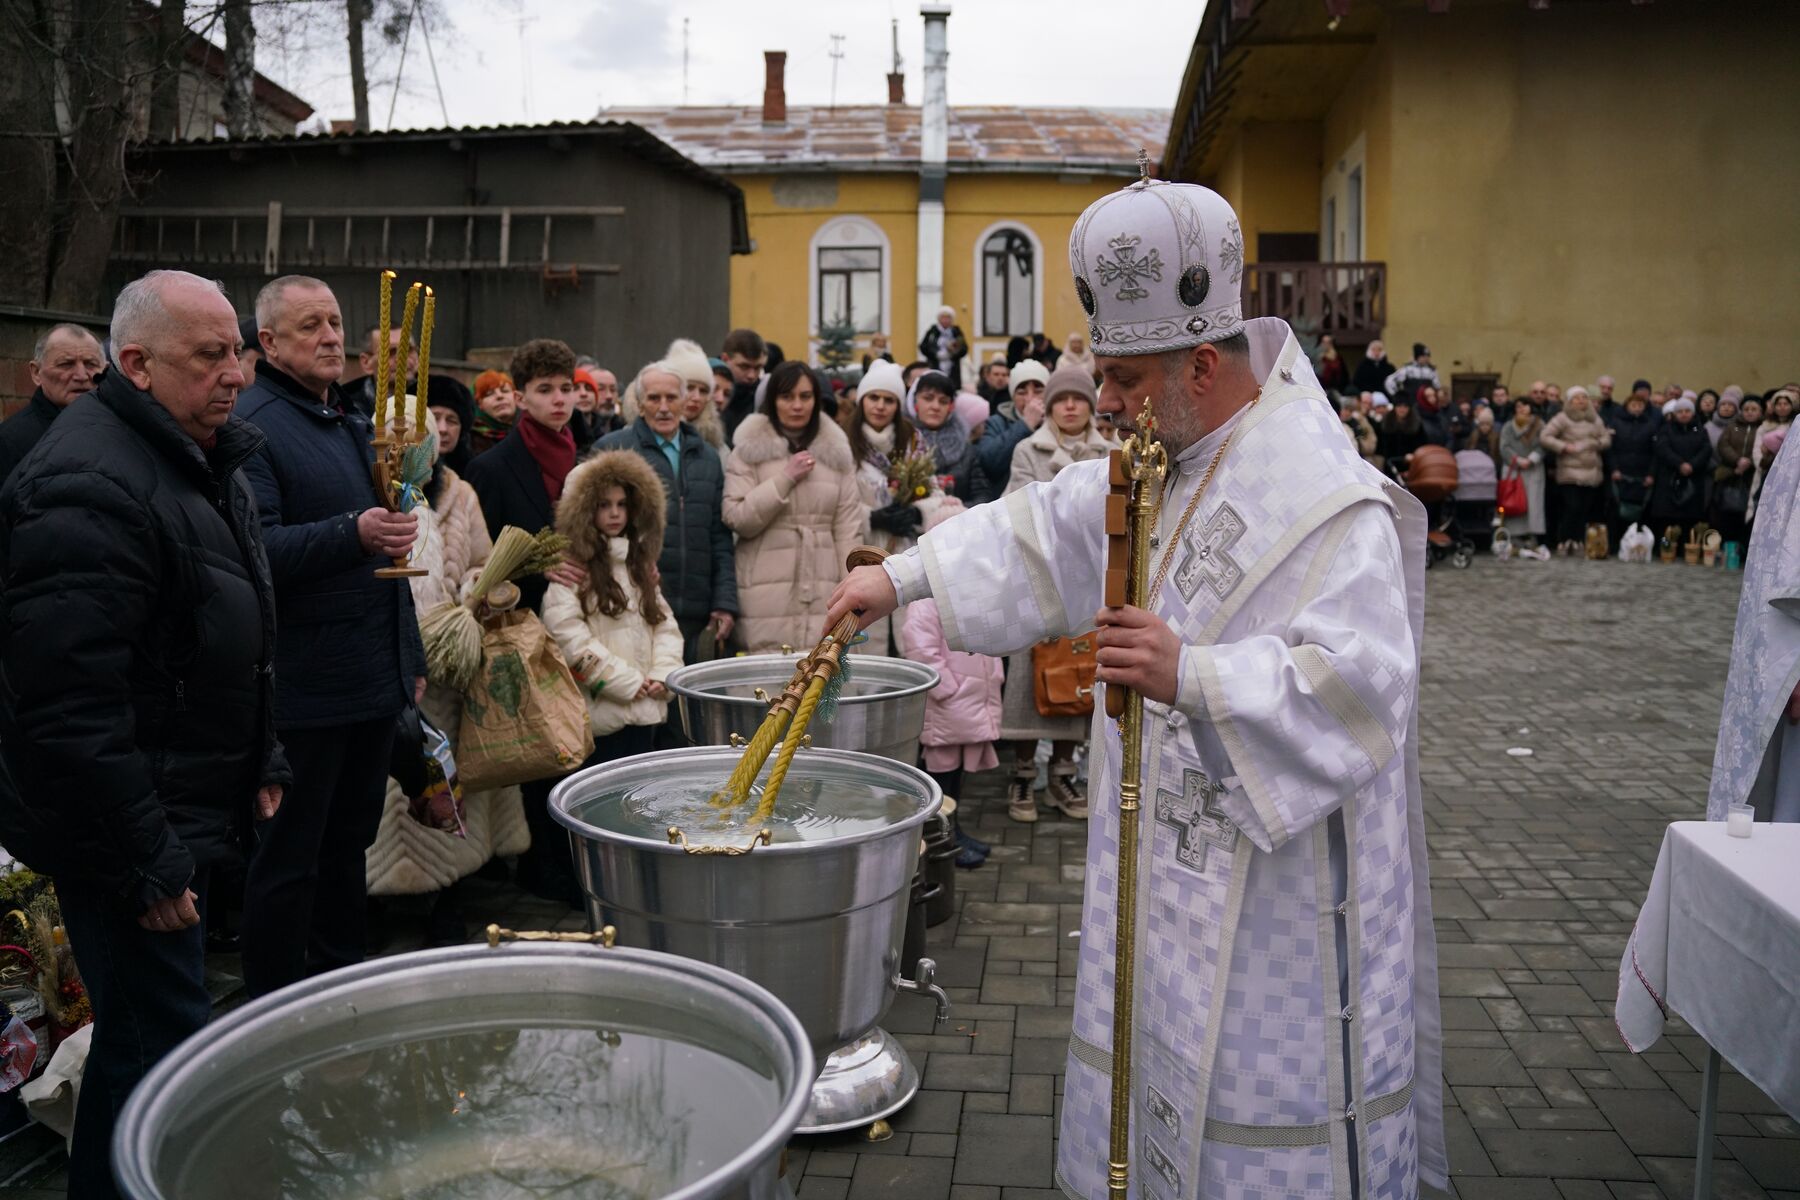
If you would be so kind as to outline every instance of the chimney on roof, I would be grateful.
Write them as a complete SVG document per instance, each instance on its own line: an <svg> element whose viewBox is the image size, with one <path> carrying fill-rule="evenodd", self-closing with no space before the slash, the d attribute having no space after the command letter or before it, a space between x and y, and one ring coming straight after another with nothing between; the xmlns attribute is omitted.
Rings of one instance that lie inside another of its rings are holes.
<svg viewBox="0 0 1800 1200"><path fill-rule="evenodd" d="M785 124L787 115L784 79L786 52L778 50L766 50L765 55L765 87L762 111L763 124Z"/></svg>
<svg viewBox="0 0 1800 1200"><path fill-rule="evenodd" d="M898 43L898 18L892 20L892 70L886 77L888 86L888 104L895 106L904 105L904 81L903 66Z"/></svg>
<svg viewBox="0 0 1800 1200"><path fill-rule="evenodd" d="M921 335L935 322L938 307L944 303L944 203L947 169L948 104L946 87L947 65L947 22L952 7L944 0L925 0L920 9L924 24L923 89L920 123L918 230L916 261L918 328Z"/></svg>

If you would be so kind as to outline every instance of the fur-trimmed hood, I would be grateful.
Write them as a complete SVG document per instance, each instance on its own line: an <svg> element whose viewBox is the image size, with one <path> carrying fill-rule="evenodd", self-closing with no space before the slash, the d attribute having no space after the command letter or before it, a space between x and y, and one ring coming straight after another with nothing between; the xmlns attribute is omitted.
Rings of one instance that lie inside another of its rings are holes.
<svg viewBox="0 0 1800 1200"><path fill-rule="evenodd" d="M652 559L660 555L665 529L667 503L665 490L654 469L639 454L626 450L603 451L575 467L568 476L556 512L556 530L570 539L570 555L583 564L608 560L607 540L595 525L594 518L601 495L610 485L624 488L633 510L632 534L647 545Z"/></svg>
<svg viewBox="0 0 1800 1200"><path fill-rule="evenodd" d="M738 426L733 441L733 453L750 465L791 457L792 453L786 438L772 421L763 413L752 413ZM854 473L855 467L847 436L837 423L821 413L817 431L807 449L821 465L846 474Z"/></svg>

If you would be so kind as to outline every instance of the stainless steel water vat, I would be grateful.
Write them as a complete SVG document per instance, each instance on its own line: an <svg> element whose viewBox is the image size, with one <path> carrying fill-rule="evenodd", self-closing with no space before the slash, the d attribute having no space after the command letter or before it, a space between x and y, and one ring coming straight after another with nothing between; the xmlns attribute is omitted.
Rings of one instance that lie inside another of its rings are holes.
<svg viewBox="0 0 1800 1200"><path fill-rule="evenodd" d="M115 1176L127 1200L216 1200L246 1196L396 1198L403 1194L508 1197L540 1194L494 1164L508 1155L538 1164L614 1156L624 1161L581 1187L579 1195L653 1195L666 1200L783 1200L793 1193L779 1176L783 1149L808 1102L816 1063L801 1023L775 997L742 976L693 960L634 949L518 943L426 951L373 961L296 984L225 1015L170 1054L136 1089L121 1116L114 1142ZM569 1087L530 1050L530 1038L548 1031L600 1062ZM723 1097L707 1112L723 1064L770 1101L749 1125L726 1111ZM602 1101L606 1065L621 1046L654 1056ZM643 1184L645 1147L674 1163L668 1187ZM296 1080L311 1075L329 1103L295 1103ZM519 1079L492 1069L508 1055L525 1060ZM389 1125L413 1135L376 1141L370 1129Z"/></svg>
<svg viewBox="0 0 1800 1200"><path fill-rule="evenodd" d="M727 843L684 847L677 838L634 835L608 827L602 798L640 789L709 789L721 787L742 754L736 748L709 746L635 756L583 770L556 786L549 800L551 814L574 834L577 869L593 925L615 925L621 943L700 959L746 976L769 989L797 1014L820 1061L875 1031L885 1048L879 1056L861 1046L857 1079L822 1079L800 1131L815 1132L867 1123L904 1104L918 1085L916 1071L889 1036L875 1028L897 991L925 991L938 997L941 1018L949 1002L930 979L934 968L924 959L919 977L902 980L898 971L911 882L917 868L922 825L940 807L941 791L930 777L911 765L850 751L811 748L798 753L782 797L810 792L828 810L833 779L854 779L905 798L904 813L877 828L814 840L752 845L747 827Z"/></svg>
<svg viewBox="0 0 1800 1200"><path fill-rule="evenodd" d="M926 697L939 681L931 667L901 659L866 654L849 654L850 676L831 720L813 719L807 730L815 747L857 750L911 764L917 763ZM734 734L749 739L767 714L767 702L756 695L758 688L771 697L777 695L793 674L798 655L758 655L723 659L681 667L669 675L667 685L676 698L688 738L700 745L726 745Z"/></svg>

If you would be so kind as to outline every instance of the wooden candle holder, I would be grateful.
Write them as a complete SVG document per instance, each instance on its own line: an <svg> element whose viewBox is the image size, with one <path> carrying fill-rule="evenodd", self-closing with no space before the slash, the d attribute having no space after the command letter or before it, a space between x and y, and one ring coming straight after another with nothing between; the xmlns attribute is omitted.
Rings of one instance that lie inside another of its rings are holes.
<svg viewBox="0 0 1800 1200"><path fill-rule="evenodd" d="M378 431L372 443L375 453L372 474L378 495L389 511L398 512L399 482L402 476L402 462L407 448L418 440L402 429L398 438L389 435L384 431ZM375 570L375 577L384 579L428 576L428 570L411 565L409 555L391 558L391 565ZM428 429L426 436L435 436Z"/></svg>

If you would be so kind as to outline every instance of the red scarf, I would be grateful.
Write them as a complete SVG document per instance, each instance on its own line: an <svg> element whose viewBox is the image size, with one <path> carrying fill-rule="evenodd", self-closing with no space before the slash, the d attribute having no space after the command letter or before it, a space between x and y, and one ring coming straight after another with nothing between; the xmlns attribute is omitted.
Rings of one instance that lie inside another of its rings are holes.
<svg viewBox="0 0 1800 1200"><path fill-rule="evenodd" d="M559 502L565 480L575 464L577 451L574 438L567 426L555 432L528 416L522 416L515 426L528 452L539 467L541 479L547 495L553 505Z"/></svg>

